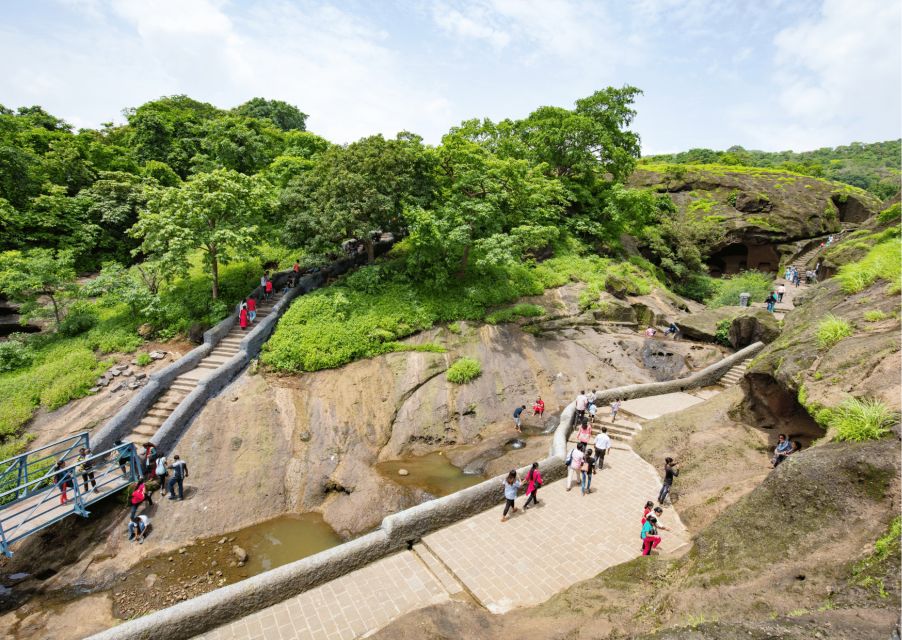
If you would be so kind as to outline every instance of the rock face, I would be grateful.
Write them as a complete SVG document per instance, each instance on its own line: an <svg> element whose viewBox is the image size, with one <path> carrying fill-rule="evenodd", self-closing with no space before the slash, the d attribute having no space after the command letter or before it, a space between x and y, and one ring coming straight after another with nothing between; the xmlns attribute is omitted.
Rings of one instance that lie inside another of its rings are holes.
<svg viewBox="0 0 902 640"><path fill-rule="evenodd" d="M725 321L730 321L728 340L733 348L742 348L759 340L766 343L773 341L780 333L779 325L773 315L760 308L726 306L706 310L686 316L676 322L684 337L693 340L715 342L719 324Z"/></svg>
<svg viewBox="0 0 902 640"><path fill-rule="evenodd" d="M723 241L711 258L710 263L713 273L734 273L744 268L775 272L784 254L794 251L794 246L780 246L801 239L822 236L839 231L842 222L859 223L881 210L881 203L871 194L853 187L820 179L775 170L711 165L641 165L631 177L630 184L635 187L648 187L669 195L677 207L690 216L720 225L726 232Z"/></svg>

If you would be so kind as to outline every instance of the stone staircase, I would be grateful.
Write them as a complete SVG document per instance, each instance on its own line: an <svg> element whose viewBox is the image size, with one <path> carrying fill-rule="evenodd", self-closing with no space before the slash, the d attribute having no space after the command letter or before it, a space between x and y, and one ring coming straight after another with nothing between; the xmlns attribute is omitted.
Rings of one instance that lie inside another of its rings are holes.
<svg viewBox="0 0 902 640"><path fill-rule="evenodd" d="M718 380L717 385L725 389L733 386L741 380L751 360L751 358L742 361L736 364L732 367Z"/></svg>
<svg viewBox="0 0 902 640"><path fill-rule="evenodd" d="M635 434L642 430L641 423L626 419L619 415L616 422L611 422L609 416L602 419L596 416L595 422L591 425L592 431L592 438L590 441L590 445L594 444L594 440L600 431L601 427L607 427L607 433L611 439L613 448L621 449L627 448L629 443ZM574 428L568 439L568 444L577 444L578 429ZM598 411L608 411L610 410L606 407ZM627 445L623 447L614 446L617 444Z"/></svg>
<svg viewBox="0 0 902 640"><path fill-rule="evenodd" d="M186 397L192 392L199 382L228 361L238 353L241 341L253 325L244 331L236 323L229 333L220 340L209 354L198 363L196 367L179 375L168 388L151 406L129 437L138 444L152 441L156 433L166 420ZM282 294L275 294L267 301L260 303L257 308L256 322L261 321L269 315Z"/></svg>

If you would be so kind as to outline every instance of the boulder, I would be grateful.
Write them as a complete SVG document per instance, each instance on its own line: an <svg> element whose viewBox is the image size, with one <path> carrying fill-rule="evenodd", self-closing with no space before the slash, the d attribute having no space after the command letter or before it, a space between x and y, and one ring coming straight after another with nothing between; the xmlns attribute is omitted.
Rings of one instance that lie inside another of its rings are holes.
<svg viewBox="0 0 902 640"><path fill-rule="evenodd" d="M147 323L143 323L137 328L137 332L141 337L146 339L150 337L154 332L154 328L151 324Z"/></svg>
<svg viewBox="0 0 902 640"><path fill-rule="evenodd" d="M193 323L189 328L188 333L188 337L191 342L197 344L201 344L203 341L203 335L207 328L205 325L198 323Z"/></svg>
<svg viewBox="0 0 902 640"><path fill-rule="evenodd" d="M684 337L691 340L715 342L715 338L718 326L724 320L731 321L749 308L726 306L717 308L708 309L677 319L675 323Z"/></svg>
<svg viewBox="0 0 902 640"><path fill-rule="evenodd" d="M122 375L122 371L116 368L114 368L109 371L110 376L117 377L121 375Z"/></svg>
<svg viewBox="0 0 902 640"><path fill-rule="evenodd" d="M125 383L118 383L118 384L114 386L111 388L111 392L117 392L125 388Z"/></svg>
<svg viewBox="0 0 902 640"><path fill-rule="evenodd" d="M777 338L781 332L778 322L772 313L768 313L765 309L753 308L732 319L729 331L729 342L734 348L740 349L759 341L768 344Z"/></svg>
<svg viewBox="0 0 902 640"><path fill-rule="evenodd" d="M241 547L237 545L232 546L232 552L239 564L239 565L247 562L248 557L248 553Z"/></svg>
<svg viewBox="0 0 902 640"><path fill-rule="evenodd" d="M161 360L165 358L166 356L166 352L160 351L153 351L149 353L149 357L153 360Z"/></svg>

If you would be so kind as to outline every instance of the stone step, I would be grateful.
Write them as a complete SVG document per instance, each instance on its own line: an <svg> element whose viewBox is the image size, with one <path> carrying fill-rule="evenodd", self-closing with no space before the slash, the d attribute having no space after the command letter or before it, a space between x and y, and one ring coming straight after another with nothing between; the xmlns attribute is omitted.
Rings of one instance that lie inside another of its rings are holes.
<svg viewBox="0 0 902 640"><path fill-rule="evenodd" d="M463 592L463 588L451 573L445 566L432 552L423 541L413 544L412 552L436 578L449 595L453 595Z"/></svg>
<svg viewBox="0 0 902 640"><path fill-rule="evenodd" d="M140 424L149 426L158 427L163 424L168 416L157 416L145 415L141 420Z"/></svg>
<svg viewBox="0 0 902 640"><path fill-rule="evenodd" d="M165 419L173 412L171 410L162 408L156 408L152 407L145 415L145 417L157 417Z"/></svg>
<svg viewBox="0 0 902 640"><path fill-rule="evenodd" d="M204 360L197 364L196 369L202 369L210 371L217 370L224 362L220 362Z"/></svg>

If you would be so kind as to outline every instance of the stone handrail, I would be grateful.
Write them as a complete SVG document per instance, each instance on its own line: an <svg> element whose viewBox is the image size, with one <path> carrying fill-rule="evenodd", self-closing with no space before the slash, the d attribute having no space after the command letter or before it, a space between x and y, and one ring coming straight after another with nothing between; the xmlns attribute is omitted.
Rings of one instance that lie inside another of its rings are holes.
<svg viewBox="0 0 902 640"><path fill-rule="evenodd" d="M473 486L385 517L378 529L366 535L313 555L221 588L94 635L88 640L155 640L161 636L171 640L185 640L289 598L339 577L409 546L425 535L497 505L502 500L501 475ZM717 381L735 364L757 353L765 344L758 342L686 378L665 382L631 385L608 390L599 395L605 403L616 398L635 398L709 385ZM575 407L573 402L563 410L553 441L551 455L538 464L545 483L564 477L566 470L563 462ZM528 472L529 466L517 470L522 477Z"/></svg>

